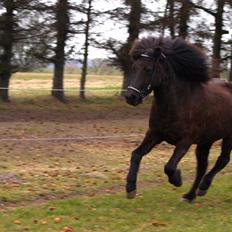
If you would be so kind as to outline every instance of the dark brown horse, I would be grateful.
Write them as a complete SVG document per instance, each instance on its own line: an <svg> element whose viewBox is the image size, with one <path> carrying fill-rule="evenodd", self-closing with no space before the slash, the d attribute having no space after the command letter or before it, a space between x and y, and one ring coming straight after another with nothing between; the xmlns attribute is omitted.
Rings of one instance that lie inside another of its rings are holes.
<svg viewBox="0 0 232 232"><path fill-rule="evenodd" d="M157 38L149 37L135 41L131 51L131 55L133 62L133 76L125 96L128 103L135 106L141 103L143 98L154 90L154 98L151 110L149 124L149 128L143 141L139 147L132 152L131 162L126 184L127 198L133 198L136 194L136 186L137 174L142 157L151 151L154 146L164 141L176 146L174 152L164 168L164 171L167 175L170 183L178 187L182 185L181 172L176 166L187 152L192 144L196 144L197 174L193 185L189 192L183 195L183 199L189 201L193 200L198 195L200 196L205 194L210 186L215 175L226 166L229 161L232 147L232 84L221 81L215 81L209 78L206 61L204 56L197 48L181 39ZM213 143L222 138L222 144L221 153L216 162L215 166L206 174L209 151Z"/></svg>

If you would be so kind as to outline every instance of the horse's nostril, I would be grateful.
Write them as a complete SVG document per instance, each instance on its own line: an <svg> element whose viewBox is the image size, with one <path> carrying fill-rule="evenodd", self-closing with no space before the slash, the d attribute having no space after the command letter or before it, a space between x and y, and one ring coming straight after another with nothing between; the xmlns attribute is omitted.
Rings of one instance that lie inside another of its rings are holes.
<svg viewBox="0 0 232 232"><path fill-rule="evenodd" d="M127 103L131 105L135 106L141 103L142 102L142 98L137 94L135 94L131 92L126 92L124 96L126 100Z"/></svg>
<svg viewBox="0 0 232 232"><path fill-rule="evenodd" d="M125 99L127 100L132 98L132 94L127 92L124 94Z"/></svg>
<svg viewBox="0 0 232 232"><path fill-rule="evenodd" d="M124 96L127 101L131 101L137 97L133 94L131 93L129 93L127 92Z"/></svg>

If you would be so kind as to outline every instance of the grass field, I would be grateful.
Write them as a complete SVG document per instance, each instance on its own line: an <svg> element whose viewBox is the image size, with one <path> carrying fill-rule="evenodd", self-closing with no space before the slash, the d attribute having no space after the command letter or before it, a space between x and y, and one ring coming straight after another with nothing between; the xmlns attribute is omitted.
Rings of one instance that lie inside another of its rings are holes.
<svg viewBox="0 0 232 232"><path fill-rule="evenodd" d="M180 188L175 188L167 183L167 179L163 172L163 166L170 156L173 147L164 143L160 145L144 158L139 174L138 195L136 199L130 200L125 199L124 189L125 179L128 168L131 152L140 142L146 130L151 99L147 98L143 105L136 108L126 105L123 99L115 92L89 92L87 101L83 102L78 99L78 94L74 92L67 92L68 104L63 104L50 97L48 90L40 90L50 88L51 78L48 74L27 74L21 73L13 76L11 88L19 90L11 92L12 102L8 104L0 103L0 119L1 133L0 138L36 139L53 138L68 138L104 136L104 139L58 140L16 140L0 141L0 232L29 231L54 232L87 231L112 232L166 231L170 232L193 231L205 232L209 231L228 232L232 231L232 184L231 180L232 174L231 164L218 175L207 196L198 199L192 204L180 202L181 195L189 189L195 174L194 146L180 164L183 174L184 185ZM91 76L86 88L99 89L110 89L119 90L121 83L120 77ZM65 80L66 89L78 90L78 79L73 75L68 75ZM210 168L220 152L219 143L216 143L211 151L210 162ZM116 138L105 138L105 136L113 136Z"/></svg>

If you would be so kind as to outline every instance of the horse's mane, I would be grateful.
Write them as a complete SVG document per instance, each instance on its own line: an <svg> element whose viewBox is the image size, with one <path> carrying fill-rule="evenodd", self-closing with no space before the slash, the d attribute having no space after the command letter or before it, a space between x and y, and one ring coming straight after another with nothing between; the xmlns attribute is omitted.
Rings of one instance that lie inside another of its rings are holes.
<svg viewBox="0 0 232 232"><path fill-rule="evenodd" d="M196 82L205 82L209 80L208 69L205 56L203 52L197 47L185 41L181 38L172 39L170 38L163 38L147 37L140 40L136 40L134 43L130 53L133 60L134 59L138 59L142 54L146 54L153 58L157 63L162 59L157 59L161 56L168 61L169 65L171 65L176 77L178 78Z"/></svg>

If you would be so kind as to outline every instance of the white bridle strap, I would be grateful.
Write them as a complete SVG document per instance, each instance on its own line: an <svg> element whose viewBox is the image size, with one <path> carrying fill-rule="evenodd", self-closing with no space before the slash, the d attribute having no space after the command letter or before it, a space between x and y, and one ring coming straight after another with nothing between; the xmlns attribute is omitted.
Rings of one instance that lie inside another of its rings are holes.
<svg viewBox="0 0 232 232"><path fill-rule="evenodd" d="M161 51L161 55L165 60L167 58L165 54L162 52Z"/></svg>
<svg viewBox="0 0 232 232"><path fill-rule="evenodd" d="M141 91L132 86L128 86L128 89L134 90L136 92L140 94L141 94Z"/></svg>
<svg viewBox="0 0 232 232"><path fill-rule="evenodd" d="M146 54L142 54L140 55L141 57L152 58L152 57Z"/></svg>
<svg viewBox="0 0 232 232"><path fill-rule="evenodd" d="M152 57L146 54L142 54L139 56L143 57L150 58L152 58ZM166 56L162 51L160 54L164 59L168 58Z"/></svg>

